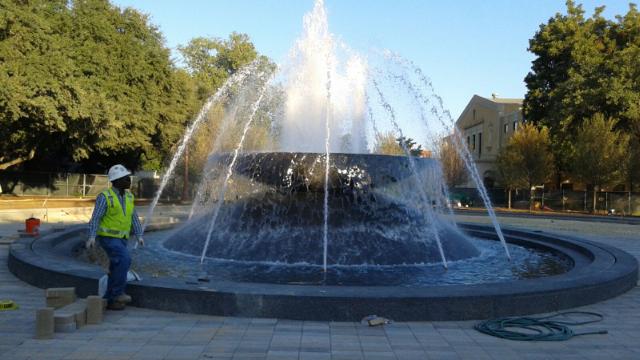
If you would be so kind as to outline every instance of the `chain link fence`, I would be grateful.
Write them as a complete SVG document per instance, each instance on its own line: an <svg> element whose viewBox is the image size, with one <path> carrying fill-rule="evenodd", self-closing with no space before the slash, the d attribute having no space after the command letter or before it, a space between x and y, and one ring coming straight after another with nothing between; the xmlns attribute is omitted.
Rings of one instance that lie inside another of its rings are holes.
<svg viewBox="0 0 640 360"><path fill-rule="evenodd" d="M592 212L594 204L593 191L577 191L564 189L558 190L550 190L537 188L531 195L530 190L512 190L511 195L511 208L516 209L529 209L531 204L535 210L561 211L568 212ZM596 213L616 215L640 215L640 192L605 191L596 193ZM475 188L455 188L450 191L456 196L465 198L468 205L475 207L482 207L483 203ZM493 205L497 207L508 208L508 191L500 188L487 189Z"/></svg>
<svg viewBox="0 0 640 360"><path fill-rule="evenodd" d="M28 196L69 197L93 197L109 187L110 183L106 175L98 174L64 173L30 172L20 172L0 171L0 181L1 195ZM131 191L138 198L153 198L159 186L160 179L156 177L142 177L133 175ZM178 176L169 182L162 196L162 200L174 200L182 197L182 178Z"/></svg>
<svg viewBox="0 0 640 360"><path fill-rule="evenodd" d="M0 185L3 195L27 196L70 197L94 197L102 191L110 186L107 176L100 174L28 172L22 172L0 171ZM541 210L575 212L591 212L593 208L593 191L577 191L564 189L558 190L548 190L539 188L534 191L532 199L529 190L515 190L511 192L511 207L515 209L529 209L532 203L534 209ZM640 192L627 192L609 191L611 192L596 192L596 211L601 214L624 215L640 215ZM160 181L159 177L137 176L132 176L132 186L131 190L137 198L146 199L153 198L159 186ZM450 191L452 196L462 200L463 206L482 207L483 203L476 189L472 188L455 188ZM177 175L168 182L161 199L168 201L181 199L183 195L183 181L181 175ZM488 189L492 203L497 207L508 208L508 191L498 188ZM189 190L194 190L192 185Z"/></svg>

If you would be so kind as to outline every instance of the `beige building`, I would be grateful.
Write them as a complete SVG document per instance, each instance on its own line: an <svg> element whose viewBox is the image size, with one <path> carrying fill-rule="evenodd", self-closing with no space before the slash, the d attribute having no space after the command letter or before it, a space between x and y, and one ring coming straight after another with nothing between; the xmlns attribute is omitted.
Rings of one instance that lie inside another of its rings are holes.
<svg viewBox="0 0 640 360"><path fill-rule="evenodd" d="M523 120L522 113L522 105L523 99L498 98L494 93L491 98L485 98L477 95L473 96L456 122L457 127L461 132L474 159L480 175L488 187L493 187L496 179L495 161L499 151L507 142L510 136L516 131ZM471 181L467 186L474 187Z"/></svg>

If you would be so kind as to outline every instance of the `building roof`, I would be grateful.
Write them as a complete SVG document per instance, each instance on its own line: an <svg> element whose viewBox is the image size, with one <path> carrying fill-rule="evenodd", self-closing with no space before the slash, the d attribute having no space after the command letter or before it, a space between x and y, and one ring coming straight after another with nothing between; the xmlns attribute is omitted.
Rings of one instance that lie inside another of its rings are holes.
<svg viewBox="0 0 640 360"><path fill-rule="evenodd" d="M469 102L457 120L456 125L462 128L465 128L461 125L461 121L464 117L467 112L472 108L474 104L479 105L483 105L486 107L494 109L498 111L501 106L516 105L522 105L524 99L512 98L499 98L492 94L491 98L487 98L477 95L473 95Z"/></svg>
<svg viewBox="0 0 640 360"><path fill-rule="evenodd" d="M495 98L487 99L488 100L493 101L493 102L501 104L521 104L523 103L523 99L517 98L501 98L493 97Z"/></svg>

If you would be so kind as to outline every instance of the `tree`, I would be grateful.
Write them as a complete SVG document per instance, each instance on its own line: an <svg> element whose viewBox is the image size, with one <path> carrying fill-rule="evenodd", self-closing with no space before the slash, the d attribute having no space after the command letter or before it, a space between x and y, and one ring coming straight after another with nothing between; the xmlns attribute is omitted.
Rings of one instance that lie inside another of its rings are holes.
<svg viewBox="0 0 640 360"><path fill-rule="evenodd" d="M597 195L598 189L624 179L622 175L629 142L629 136L621 131L615 129L617 121L612 119L606 120L603 114L598 113L584 122L575 137L575 152L571 158L572 168L572 173L577 179L593 186L593 206L592 211L596 213Z"/></svg>
<svg viewBox="0 0 640 360"><path fill-rule="evenodd" d="M225 81L232 74L255 59L258 55L254 46L247 35L233 32L226 41L218 38L208 38L198 37L191 40L187 45L177 47L185 60L187 68L197 83L197 91L198 97L202 102L211 95L215 89L219 88Z"/></svg>
<svg viewBox="0 0 640 360"><path fill-rule="evenodd" d="M65 114L69 111L74 111L74 95L78 89L70 78L74 68L66 58L65 53L69 45L58 29L68 27L68 19L65 1L34 1L26 3L5 0L0 3L0 139L0 168L5 168L16 165L47 153L48 147L59 141L55 134L66 131Z"/></svg>
<svg viewBox="0 0 640 360"><path fill-rule="evenodd" d="M422 150L422 145L417 144L412 138L398 137L396 140L402 149L408 151L411 156L419 156L422 154L423 148Z"/></svg>
<svg viewBox="0 0 640 360"><path fill-rule="evenodd" d="M508 208L511 209L512 205L512 191L528 186L526 179L525 179L521 170L521 165L523 161L521 154L509 151L505 147L500 150L496 159L496 165L500 177L500 181L508 192Z"/></svg>
<svg viewBox="0 0 640 360"><path fill-rule="evenodd" d="M389 132L381 133L376 134L374 148L373 152L377 154L392 155L400 156L405 154L402 148L399 144L394 133L390 131Z"/></svg>
<svg viewBox="0 0 640 360"><path fill-rule="evenodd" d="M437 155L441 164L445 181L450 188L466 183L468 180L468 173L464 161L460 156L457 149L455 147L453 138L455 134L442 138L436 143Z"/></svg>
<svg viewBox="0 0 640 360"><path fill-rule="evenodd" d="M39 168L56 170L61 165L84 164L84 171L102 171L114 162L122 162L132 168L146 167L157 168L178 138L194 110L193 91L183 73L174 66L157 28L149 24L147 17L132 9L121 10L105 0L54 0L12 1L4 0L0 3L0 98L0 136L4 139L0 144L1 162L17 165L19 159L33 157L32 163Z"/></svg>
<svg viewBox="0 0 640 360"><path fill-rule="evenodd" d="M629 136L629 143L624 162L625 167L623 172L630 192L640 183L640 161L637 160L640 159L640 139L634 136Z"/></svg>
<svg viewBox="0 0 640 360"><path fill-rule="evenodd" d="M505 147L501 149L497 159L498 170L501 174L502 180L509 191L509 207L511 203L511 190L526 185L531 192L530 199L533 199L533 191L532 189L534 185L542 184L549 179L553 171L553 165L554 159L551 151L549 133L546 128L539 129L534 125L530 123L525 123L511 137ZM530 200L530 208L533 205Z"/></svg>
<svg viewBox="0 0 640 360"><path fill-rule="evenodd" d="M630 3L627 14L616 17L616 22L601 17L605 7L598 7L590 18L585 18L582 7L569 0L566 14L557 14L541 26L529 43L529 49L535 56L531 70L525 79L528 90L524 100L524 114L526 119L549 129L559 175L570 170L569 156L574 152L574 135L587 119L596 113L601 113L604 117L617 119L617 129L633 134L640 139L640 16L635 5Z"/></svg>

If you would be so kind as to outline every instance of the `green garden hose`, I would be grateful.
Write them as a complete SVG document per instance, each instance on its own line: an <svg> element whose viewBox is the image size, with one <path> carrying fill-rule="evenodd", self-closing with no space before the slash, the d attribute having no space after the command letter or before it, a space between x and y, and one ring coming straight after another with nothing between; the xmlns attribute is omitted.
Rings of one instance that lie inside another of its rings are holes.
<svg viewBox="0 0 640 360"><path fill-rule="evenodd" d="M576 326L599 322L603 320L603 316L597 313L591 312L571 311L573 312L565 312L543 317L506 317L488 320L474 325L475 329L485 334L509 340L526 341L564 341L576 336L592 334L608 334L607 330L602 330L576 333L568 326ZM589 319L582 321L552 320L561 316L566 319L567 315L572 315L585 316Z"/></svg>

